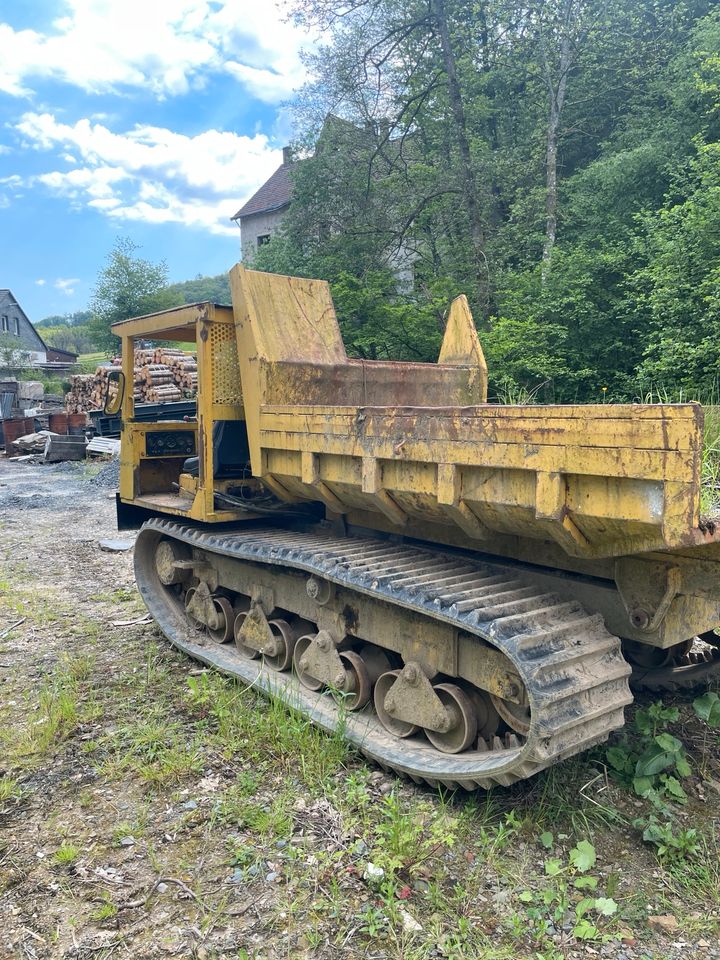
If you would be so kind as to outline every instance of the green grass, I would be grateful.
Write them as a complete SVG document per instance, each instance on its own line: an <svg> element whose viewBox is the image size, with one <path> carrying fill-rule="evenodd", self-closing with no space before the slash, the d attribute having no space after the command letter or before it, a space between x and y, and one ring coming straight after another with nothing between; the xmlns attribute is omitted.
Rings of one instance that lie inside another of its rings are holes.
<svg viewBox="0 0 720 960"><path fill-rule="evenodd" d="M96 921L101 923L107 920L114 918L118 912L118 908L116 904L109 899L107 894L105 894L105 900L92 911L91 918Z"/></svg>
<svg viewBox="0 0 720 960"><path fill-rule="evenodd" d="M660 387L645 391L639 401L646 404L658 403L663 404L697 402L703 406L704 418L703 448L701 466L701 496L700 509L702 514L706 516L720 513L720 398L715 390L706 395L702 393L688 393L682 389L672 393Z"/></svg>
<svg viewBox="0 0 720 960"><path fill-rule="evenodd" d="M83 372L94 372L97 365L108 362L108 354L103 351L98 351L94 352L81 354L78 357L78 364Z"/></svg>
<svg viewBox="0 0 720 960"><path fill-rule="evenodd" d="M207 737L217 750L227 756L239 751L250 763L273 767L278 773L282 771L299 777L309 785L321 784L341 770L349 754L349 747L341 731L333 735L326 734L300 713L278 699L267 700L254 691L218 674L205 673L189 679L186 704L194 715L204 721Z"/></svg>
<svg viewBox="0 0 720 960"><path fill-rule="evenodd" d="M647 925L648 904L679 917L681 934L717 938L718 919L708 915L720 902L720 851L709 829L702 831L698 854L679 863L662 863L628 822L636 816L635 797L616 781L593 780L604 769L604 748L557 766L512 789L467 794L415 789L364 763L342 736L323 733L295 710L210 671L201 671L166 644L153 641L153 628L108 629L108 611L121 606L124 619L138 595L121 581L97 587L86 618L59 595L35 605L8 583L1 601L30 613L25 629L60 637L74 652L58 660L36 688L27 677L12 709L0 705L0 737L9 762L0 783L0 810L16 824L45 799L42 775L63 764L69 775L43 808L39 843L56 852L50 857L60 898L71 902L78 933L95 924L112 925L122 901L144 898L158 877L180 877L193 894L154 890L145 911L148 921L178 899L189 922L208 935L207 952L213 957L212 933L231 926L237 904L254 903L266 942L260 952L238 950L236 956L299 955L337 951L409 960L443 956L457 960L558 960L570 951L584 952L582 942L553 940L531 910L545 910L546 895L554 909L564 892L545 872L543 863L559 858L566 869L570 852L580 840L589 840L598 851L598 895L616 899L619 917L601 918L601 934L616 940L627 927L647 943L647 956L661 956ZM133 889L106 891L77 882L86 858L103 867L133 863ZM100 824L86 842L83 825L90 810ZM369 862L384 871L378 883L363 878ZM0 864L18 861L18 853L0 846ZM92 776L76 783L71 776L73 763ZM130 835L138 841L130 854L120 843ZM422 926L420 931L407 929L406 912ZM11 805L20 795L20 782L29 795L22 805ZM629 884L622 858L627 844ZM532 903L520 900L523 891L532 892ZM30 778L17 772L32 765Z"/></svg>
<svg viewBox="0 0 720 960"><path fill-rule="evenodd" d="M79 847L71 843L63 842L59 848L53 854L51 860L54 865L61 868L67 868L72 866L78 859L81 851Z"/></svg>
<svg viewBox="0 0 720 960"><path fill-rule="evenodd" d="M16 779L8 775L0 776L0 806L10 801L19 799L22 795L22 788Z"/></svg>
<svg viewBox="0 0 720 960"><path fill-rule="evenodd" d="M9 751L11 757L19 761L36 761L54 750L71 736L81 722L86 722L97 715L97 706L91 692L85 690L92 671L93 658L85 656L64 657L40 686L36 700L29 694L30 710L27 720L20 728L9 727L0 733L0 740Z"/></svg>

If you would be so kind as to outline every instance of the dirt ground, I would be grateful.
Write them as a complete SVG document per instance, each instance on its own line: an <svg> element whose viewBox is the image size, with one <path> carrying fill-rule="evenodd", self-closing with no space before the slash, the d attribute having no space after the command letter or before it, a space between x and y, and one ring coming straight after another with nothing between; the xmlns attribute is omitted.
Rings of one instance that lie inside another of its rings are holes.
<svg viewBox="0 0 720 960"><path fill-rule="evenodd" d="M682 781L690 799L673 813L687 848L661 857L632 821L648 813L647 802L608 776L605 747L508 790L451 795L411 786L365 764L337 737L326 737L281 707L206 671L171 648L147 616L133 585L132 551L106 552L98 541L116 535L112 480L99 484L85 464L31 465L0 462L0 958L265 958L513 958L608 957L613 958L720 957L720 864L717 813L720 765L717 733L700 724L686 697L671 728L687 749L693 773Z"/></svg>

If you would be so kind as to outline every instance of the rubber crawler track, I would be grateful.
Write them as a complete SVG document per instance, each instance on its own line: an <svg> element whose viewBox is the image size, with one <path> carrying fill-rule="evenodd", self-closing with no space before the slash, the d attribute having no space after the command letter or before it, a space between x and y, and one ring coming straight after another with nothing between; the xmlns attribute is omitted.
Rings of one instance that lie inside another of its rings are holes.
<svg viewBox="0 0 720 960"><path fill-rule="evenodd" d="M531 709L531 727L522 746L489 751L469 750L456 755L442 754L422 738L398 740L389 735L370 711L343 716L346 737L370 759L416 781L468 789L513 783L600 742L624 723L624 708L632 699L628 684L630 668L622 656L619 640L607 631L600 615L589 615L579 603L565 601L518 580L511 569L457 555L373 538L337 537L325 533L263 527L223 532L162 519L152 519L141 528L134 551L137 582L147 607L171 642L194 658L234 676L272 696L277 695L327 730L334 730L340 718L333 698L304 689L291 673L277 673L239 655L232 646L215 644L190 626L177 597L160 583L154 568L154 549L161 538L173 538L209 553L316 574L339 585L443 621L488 641L510 659L526 685ZM473 591L470 582L493 576L494 584ZM442 586L450 578L453 586Z"/></svg>
<svg viewBox="0 0 720 960"><path fill-rule="evenodd" d="M712 682L720 678L720 657L716 657L709 661L689 665L673 664L660 668L646 668L634 667L630 685L635 689L658 693L663 692L694 691L707 686Z"/></svg>

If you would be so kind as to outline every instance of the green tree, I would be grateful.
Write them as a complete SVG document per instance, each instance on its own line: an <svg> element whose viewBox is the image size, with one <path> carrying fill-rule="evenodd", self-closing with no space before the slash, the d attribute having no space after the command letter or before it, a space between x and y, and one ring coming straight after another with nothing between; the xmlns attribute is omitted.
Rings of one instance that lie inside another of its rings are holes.
<svg viewBox="0 0 720 960"><path fill-rule="evenodd" d="M119 237L107 258L105 267L99 273L90 304L92 319L89 326L93 339L98 348L112 354L118 350L119 340L110 330L110 325L129 318L150 313L181 304L184 298L167 289L168 269L164 261L155 264L134 255L140 247L128 237Z"/></svg>
<svg viewBox="0 0 720 960"><path fill-rule="evenodd" d="M171 293L182 298L181 302L194 303L208 301L220 304L230 304L231 300L228 273L215 276L209 276L197 275L194 279L170 285L167 289Z"/></svg>
<svg viewBox="0 0 720 960"><path fill-rule="evenodd" d="M673 384L706 383L716 363L717 176L720 16L710 0L532 0L295 0L296 18L322 27L327 43L308 59L311 79L296 103L299 162L293 166L294 195L283 230L257 252L257 268L329 279L349 349L361 356L433 359L442 325L441 296L468 293L485 346L495 395L533 395L555 401L635 400L648 378Z"/></svg>
<svg viewBox="0 0 720 960"><path fill-rule="evenodd" d="M29 365L30 357L31 352L18 346L18 341L16 337L7 333L0 333L0 368L6 370L17 373Z"/></svg>
<svg viewBox="0 0 720 960"><path fill-rule="evenodd" d="M53 315L43 318L36 326L44 329L58 327L62 328L69 327L73 327L86 325L91 320L91 312L86 310L60 315Z"/></svg>
<svg viewBox="0 0 720 960"><path fill-rule="evenodd" d="M58 326L46 327L38 326L36 329L46 344L50 345L62 350L67 350L78 354L92 352L98 349L87 324L70 326L63 324Z"/></svg>

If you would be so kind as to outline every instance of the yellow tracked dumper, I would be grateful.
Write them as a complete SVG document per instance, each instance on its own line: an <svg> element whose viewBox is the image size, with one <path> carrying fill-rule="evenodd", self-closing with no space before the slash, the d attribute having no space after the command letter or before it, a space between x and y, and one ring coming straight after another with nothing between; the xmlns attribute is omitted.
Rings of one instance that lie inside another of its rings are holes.
<svg viewBox="0 0 720 960"><path fill-rule="evenodd" d="M720 671L720 529L700 514L703 411L699 404L661 405L506 406L487 403L487 367L465 297L451 303L438 364L363 361L347 358L327 283L248 271L238 264L231 272L232 308L203 302L115 324L123 343L116 400L123 418L118 516L120 528L141 525L135 552L137 582L148 608L171 642L191 656L283 700L329 731L341 723L349 739L370 758L417 781L470 788L515 782L604 740L623 723L632 685L658 690L698 686ZM194 342L198 367L197 417L189 421L142 422L135 419L132 383L135 339Z"/></svg>

